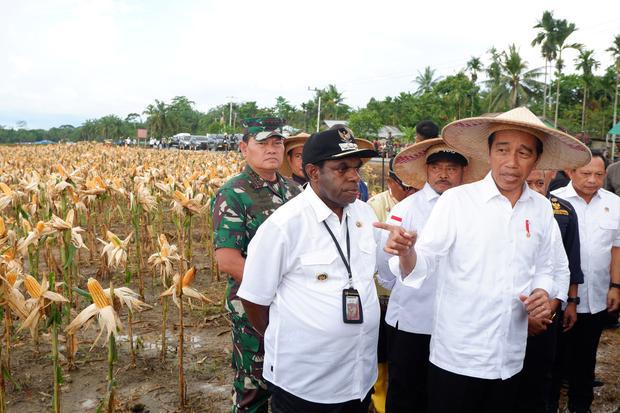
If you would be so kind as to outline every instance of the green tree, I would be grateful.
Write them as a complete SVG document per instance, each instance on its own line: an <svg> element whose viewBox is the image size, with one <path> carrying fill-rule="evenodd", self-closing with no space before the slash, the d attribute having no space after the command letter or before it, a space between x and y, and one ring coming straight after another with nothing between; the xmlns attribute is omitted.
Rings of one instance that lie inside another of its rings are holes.
<svg viewBox="0 0 620 413"><path fill-rule="evenodd" d="M588 87L592 86L593 78L593 69L599 69L600 63L593 57L593 50L581 49L579 55L575 60L576 65L575 69L582 71L583 91L582 118L581 116L581 130L584 131L585 129L586 107Z"/></svg>
<svg viewBox="0 0 620 413"><path fill-rule="evenodd" d="M168 105L164 102L156 99L154 104L149 104L143 112L143 114L147 115L147 126L150 132L150 135L159 139L169 137L175 134L174 130L176 125L174 125L173 117L170 112Z"/></svg>
<svg viewBox="0 0 620 413"><path fill-rule="evenodd" d="M466 69L470 72L471 81L475 89L470 92L471 101L470 116L473 116L474 108L474 101L477 96L477 87L476 83L478 78L478 74L482 69L482 65L480 57L472 57L467 63Z"/></svg>
<svg viewBox="0 0 620 413"><path fill-rule="evenodd" d="M487 106L487 110L489 113L492 109L492 105L495 98L494 92L499 91L501 87L502 70L501 65L501 55L495 47L491 47L488 51L490 55L490 62L485 71L488 79L485 83L488 89L487 97L486 97L488 101Z"/></svg>
<svg viewBox="0 0 620 413"><path fill-rule="evenodd" d="M372 138L376 137L378 131L382 125L379 115L374 111L367 109L361 109L349 115L349 126L356 136L367 138Z"/></svg>
<svg viewBox="0 0 620 413"><path fill-rule="evenodd" d="M295 107L290 104L287 99L279 95L276 99L276 103L273 109L273 111L277 117L288 120L292 117L295 112Z"/></svg>
<svg viewBox="0 0 620 413"><path fill-rule="evenodd" d="M108 115L99 119L96 123L96 128L98 135L106 139L117 139L122 136L123 122L118 116L114 115Z"/></svg>
<svg viewBox="0 0 620 413"><path fill-rule="evenodd" d="M428 66L427 66L422 73L418 71L418 74L414 80L414 82L419 86L416 90L415 95L419 95L430 92L436 84L440 79L435 77L435 70Z"/></svg>
<svg viewBox="0 0 620 413"><path fill-rule="evenodd" d="M613 125L617 124L617 118L618 96L618 89L620 86L620 35L615 35L613 46L605 50L611 53L615 61L616 81L614 97L613 114Z"/></svg>
<svg viewBox="0 0 620 413"><path fill-rule="evenodd" d="M544 84L543 95L543 117L546 117L548 85L547 80L548 73L548 69L551 63L556 57L556 47L554 38L556 22L551 11L544 11L541 19L537 23L533 28L541 29L531 43L532 46L540 45L541 49L541 54L545 60Z"/></svg>
<svg viewBox="0 0 620 413"><path fill-rule="evenodd" d="M494 92L494 98L491 107L495 110L499 110L518 107L526 103L534 93L535 87L540 86L540 82L536 79L541 75L540 69L534 69L528 70L528 64L520 55L514 44L509 46L508 51L502 53L500 61L501 74L499 80L499 84Z"/></svg>
<svg viewBox="0 0 620 413"><path fill-rule="evenodd" d="M555 46L557 55L556 60L556 77L558 81L556 83L556 98L555 107L554 126L557 127L559 110L560 86L564 64L562 57L563 52L568 49L579 49L583 46L578 43L566 43L568 37L577 30L577 29L574 23L569 23L564 19L556 20L555 25L555 30L552 37L554 46Z"/></svg>

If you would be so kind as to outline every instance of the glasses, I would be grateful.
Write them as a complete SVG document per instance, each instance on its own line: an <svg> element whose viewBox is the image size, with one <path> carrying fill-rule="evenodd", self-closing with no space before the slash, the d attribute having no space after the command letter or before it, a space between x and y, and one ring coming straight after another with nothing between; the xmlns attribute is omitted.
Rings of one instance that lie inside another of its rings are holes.
<svg viewBox="0 0 620 413"><path fill-rule="evenodd" d="M393 172L389 172L389 177L393 179L403 190L404 191L408 192L409 191L415 190L416 188L407 185L403 183L401 179L394 173Z"/></svg>

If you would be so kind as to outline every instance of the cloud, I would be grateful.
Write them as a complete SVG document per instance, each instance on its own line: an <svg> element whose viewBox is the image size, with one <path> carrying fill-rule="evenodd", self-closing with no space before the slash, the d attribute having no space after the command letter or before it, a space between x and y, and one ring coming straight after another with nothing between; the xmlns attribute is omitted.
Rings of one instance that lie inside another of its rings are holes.
<svg viewBox="0 0 620 413"><path fill-rule="evenodd" d="M238 101L257 101L261 105L273 105L277 96L282 95L297 105L313 96L307 88L336 84L352 106L364 106L371 97L381 98L414 89L413 78L427 66L435 67L438 75L446 76L462 69L471 56L484 56L490 46L503 50L514 42L532 68L544 65L538 49L529 46L536 31L532 28L544 10L557 8L556 16L574 21L579 28L571 40L581 42L593 49L603 68L611 64L611 57L604 51L620 31L620 4L607 3L603 14L600 7L585 7L575 0L556 2L545 0L519 2L519 7L498 7L497 1L455 2L443 0L416 2L402 0L372 1L333 1L319 0L309 3L275 0L259 2L247 0L214 1L112 0L41 0L25 2L13 2L3 5L4 23L0 31L0 124L11 124L16 118L27 120L30 127L47 127L113 113L123 116L131 112L140 112L155 99L168 100L177 95L184 95L195 101L198 109L204 111L233 97ZM566 59L571 71L574 53L570 52ZM39 124L33 119L52 119L49 124Z"/></svg>

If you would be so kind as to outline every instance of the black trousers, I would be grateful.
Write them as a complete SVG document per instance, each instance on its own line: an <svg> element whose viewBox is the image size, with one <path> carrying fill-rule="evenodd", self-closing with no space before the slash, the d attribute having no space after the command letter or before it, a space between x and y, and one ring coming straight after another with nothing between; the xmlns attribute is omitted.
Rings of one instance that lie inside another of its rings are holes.
<svg viewBox="0 0 620 413"><path fill-rule="evenodd" d="M398 413L402 412L409 413L427 413L429 353L430 335L410 333L399 330L386 324L388 351L388 385L386 401L386 413Z"/></svg>
<svg viewBox="0 0 620 413"><path fill-rule="evenodd" d="M520 375L515 411L521 413L544 413L548 411L548 395L551 390L551 380L554 362L556 357L557 337L561 328L561 317L556 317L553 323L549 325L546 331L536 336L528 337L523 369Z"/></svg>
<svg viewBox="0 0 620 413"><path fill-rule="evenodd" d="M290 393L275 385L268 383L268 389L272 392L271 401L271 412L274 413L368 413L371 397L372 389L362 401L358 400L352 400L341 403L331 404L327 404L311 402L298 397Z"/></svg>
<svg viewBox="0 0 620 413"><path fill-rule="evenodd" d="M428 413L496 413L509 411L514 404L519 382L520 373L506 380L497 379L493 380L476 378L457 374L441 369L431 363L429 369L429 404Z"/></svg>
<svg viewBox="0 0 620 413"><path fill-rule="evenodd" d="M593 384L596 361L596 353L607 315L606 309L596 314L579 313L576 323L572 330L564 334L560 342L559 353L558 369L554 371L551 400L557 404L560 392L562 378L567 377L569 382L568 401L568 407L573 411L585 411L589 409L593 400Z"/></svg>

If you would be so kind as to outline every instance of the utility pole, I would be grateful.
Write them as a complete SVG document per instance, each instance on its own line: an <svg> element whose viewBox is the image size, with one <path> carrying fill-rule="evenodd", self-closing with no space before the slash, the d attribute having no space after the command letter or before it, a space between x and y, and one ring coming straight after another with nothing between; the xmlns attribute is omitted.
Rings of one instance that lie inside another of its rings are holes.
<svg viewBox="0 0 620 413"><path fill-rule="evenodd" d="M229 99L229 128L233 127L232 126L232 109L233 99L236 99L236 97L232 96L228 96L225 98Z"/></svg>
<svg viewBox="0 0 620 413"><path fill-rule="evenodd" d="M317 116L316 127L316 132L319 132L320 122L321 101L321 97L319 92L323 91L320 89L308 87L308 90L317 92L318 100Z"/></svg>

